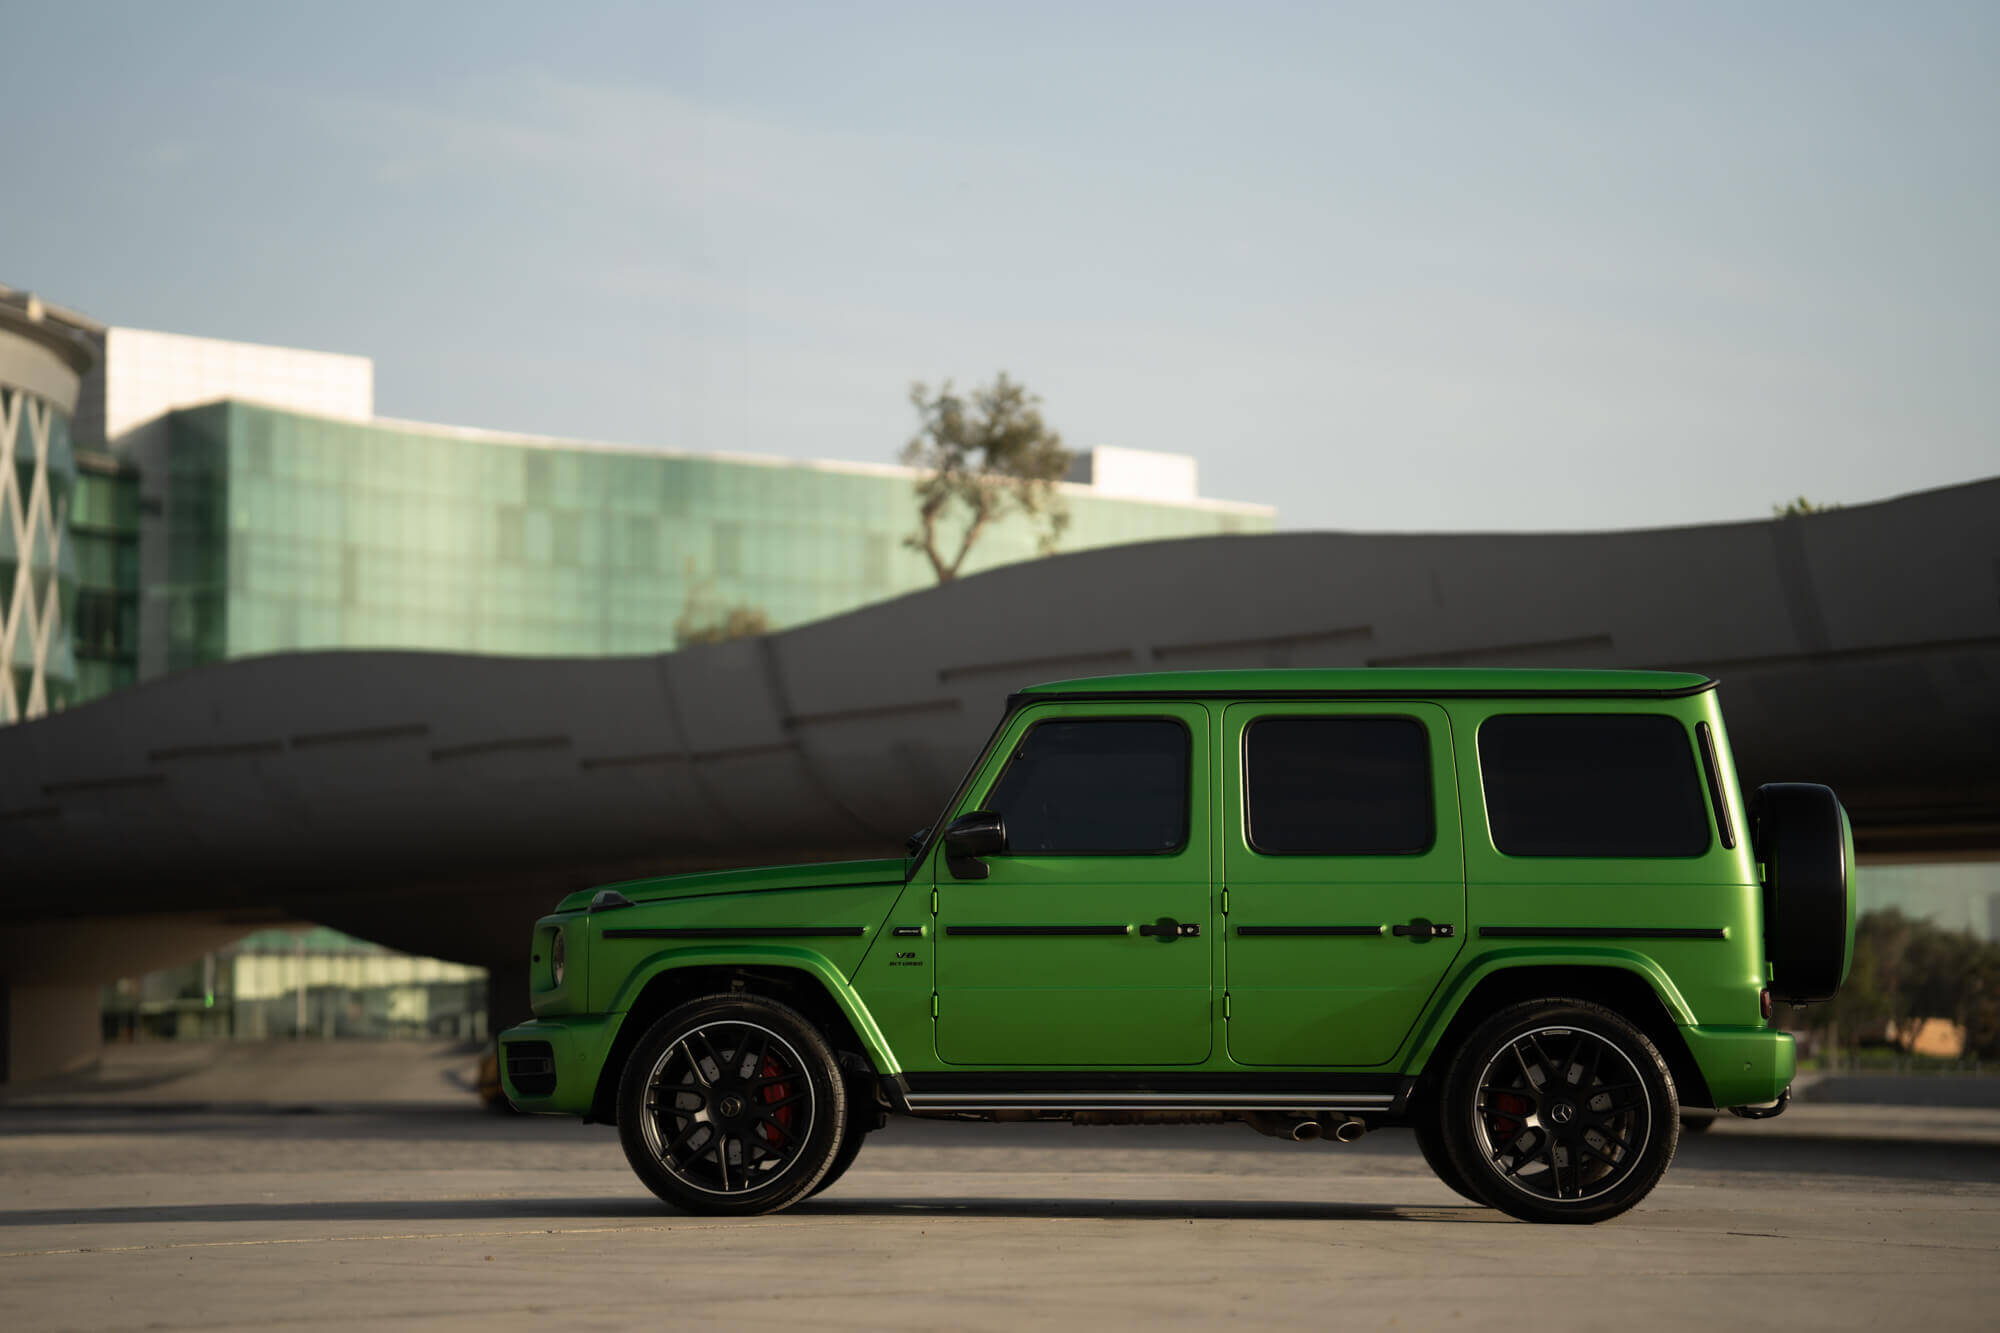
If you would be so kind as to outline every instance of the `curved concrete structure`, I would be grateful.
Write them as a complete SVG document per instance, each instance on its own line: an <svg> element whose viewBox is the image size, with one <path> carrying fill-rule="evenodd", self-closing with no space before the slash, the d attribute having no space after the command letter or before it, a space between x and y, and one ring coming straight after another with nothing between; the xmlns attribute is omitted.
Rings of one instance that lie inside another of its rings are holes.
<svg viewBox="0 0 2000 1333"><path fill-rule="evenodd" d="M526 660L401 653L308 654L255 659L190 671L0 734L0 920L15 942L12 967L33 969L35 919L199 911L243 922L299 915L409 950L496 967L517 964L526 925L565 891L607 879L698 866L886 854L932 816L1016 688L1033 681L1146 669L1265 665L1531 665L1686 668L1718 675L1745 781L1826 780L1848 800L1865 855L1990 854L2000 849L2000 585L2000 479L1805 518L1643 532L1448 536L1311 533L1201 539L1117 548L1018 565L770 637L635 659Z"/></svg>
<svg viewBox="0 0 2000 1333"><path fill-rule="evenodd" d="M0 286L0 384L28 392L54 405L67 416L75 411L82 378L95 362L95 353L82 331L89 323L66 311L48 307L31 294Z"/></svg>

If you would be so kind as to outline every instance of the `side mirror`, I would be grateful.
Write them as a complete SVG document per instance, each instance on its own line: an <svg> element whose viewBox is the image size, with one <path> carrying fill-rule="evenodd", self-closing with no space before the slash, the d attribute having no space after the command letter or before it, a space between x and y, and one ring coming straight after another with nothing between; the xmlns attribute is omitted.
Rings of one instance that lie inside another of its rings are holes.
<svg viewBox="0 0 2000 1333"><path fill-rule="evenodd" d="M947 870L956 879L983 879L989 876L989 868L978 858L1006 851L1005 823L1000 815L985 811L974 811L962 816L947 827L944 836Z"/></svg>

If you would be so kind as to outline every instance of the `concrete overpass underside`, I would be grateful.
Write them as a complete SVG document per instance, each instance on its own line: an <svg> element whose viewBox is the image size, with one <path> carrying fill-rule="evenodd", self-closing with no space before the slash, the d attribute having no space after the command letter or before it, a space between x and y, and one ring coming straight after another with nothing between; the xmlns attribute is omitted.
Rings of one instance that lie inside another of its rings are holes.
<svg viewBox="0 0 2000 1333"><path fill-rule="evenodd" d="M1199 539L1107 549L1017 565L775 635L655 656L609 659L518 659L397 652L304 653L245 660L176 674L60 715L0 731L0 967L22 1003L187 957L189 929L241 932L275 920L312 920L413 952L487 966L503 980L519 971L527 925L565 892L609 880L708 866L885 855L933 817L1016 689L1033 681L1133 671L1236 666L1539 666L1679 668L1717 675L1743 780L1827 781L1850 806L1863 856L1883 860L1987 858L2000 852L2000 478L1806 518L1638 532L1454 536L1309 533ZM117 948L83 948L93 932Z"/></svg>

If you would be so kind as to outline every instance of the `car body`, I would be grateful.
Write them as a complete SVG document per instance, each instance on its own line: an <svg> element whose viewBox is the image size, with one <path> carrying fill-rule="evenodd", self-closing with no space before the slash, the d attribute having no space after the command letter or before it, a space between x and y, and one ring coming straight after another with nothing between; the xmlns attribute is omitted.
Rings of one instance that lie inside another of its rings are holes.
<svg viewBox="0 0 2000 1333"><path fill-rule="evenodd" d="M1851 836L1825 788L1768 789L1789 878L1775 889L1735 775L1714 681L1670 672L1334 669L1158 673L1037 685L1018 694L939 819L897 859L676 875L572 895L534 929L531 1021L501 1034L506 1093L518 1108L617 1121L638 1173L670 1202L702 1211L769 1211L827 1186L885 1114L1142 1123L1239 1120L1284 1138L1344 1138L1381 1126L1412 1125L1435 1169L1463 1195L1538 1221L1599 1221L1635 1204L1671 1159L1681 1107L1782 1107L1795 1069L1792 1037L1769 1024L1771 997L1823 999L1844 977L1852 947ZM1782 915L1791 955L1773 942Z"/></svg>

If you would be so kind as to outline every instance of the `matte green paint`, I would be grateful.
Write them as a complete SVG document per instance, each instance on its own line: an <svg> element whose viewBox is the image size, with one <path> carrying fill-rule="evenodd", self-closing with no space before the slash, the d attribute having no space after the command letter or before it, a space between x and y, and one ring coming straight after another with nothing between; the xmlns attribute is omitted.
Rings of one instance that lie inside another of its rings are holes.
<svg viewBox="0 0 2000 1333"><path fill-rule="evenodd" d="M1230 892L1225 953L1230 1006L1229 1054L1245 1065L1287 1067L1380 1066L1392 1058L1465 943L1465 884L1450 720L1435 704L1273 702L1229 705L1223 711L1222 779L1227 813L1223 828L1222 880ZM1244 833L1244 730L1259 718L1310 717L1405 717L1426 728L1436 826L1430 850L1416 855L1346 856L1266 855L1255 851ZM1244 926L1375 926L1377 936L1243 936ZM1452 937L1417 940L1392 934L1391 927L1420 919L1452 926Z"/></svg>
<svg viewBox="0 0 2000 1333"><path fill-rule="evenodd" d="M1410 1074L1423 1070L1462 1003L1487 978L1502 971L1539 967L1609 968L1635 975L1648 984L1678 1026L1693 1024L1693 1014L1666 970L1646 954L1614 941L1539 945L1510 940L1504 945L1488 944L1463 957L1445 991L1429 1009L1397 1064Z"/></svg>
<svg viewBox="0 0 2000 1333"><path fill-rule="evenodd" d="M556 1091L551 1095L543 1097L520 1094L506 1074L506 1060L500 1061L505 1092L518 1108L537 1113L583 1115L589 1111L599 1076L623 1015L573 1015L558 1017L539 1017L506 1030L502 1035L505 1041L535 1040L549 1043L556 1072Z"/></svg>
<svg viewBox="0 0 2000 1333"><path fill-rule="evenodd" d="M1434 670L1174 672L1061 683L1028 689L945 818L977 808L1029 724L1050 716L1173 716L1191 729L1190 826L1186 847L1166 856L992 856L987 880L954 880L935 845L920 858L675 876L616 886L634 906L590 913L591 891L570 896L534 934L536 1020L502 1036L548 1040L557 1048L558 1092L541 1100L508 1092L526 1109L584 1112L621 1021L647 983L671 967L727 965L793 968L817 980L848 1016L880 1072L1029 1068L1266 1072L1286 1068L1422 1073L1466 996L1486 977L1518 967L1613 967L1645 980L1673 1019L1720 1105L1771 1101L1791 1081L1793 1042L1757 1016L1764 975L1760 886L1718 699L1702 677L1679 673ZM1693 751L1696 722L1713 727L1737 846L1677 859L1594 860L1508 857L1495 850L1487 826L1475 738L1487 717L1518 712L1643 712L1679 719ZM1438 840L1420 857L1261 857L1243 839L1240 742L1245 721L1269 713L1416 716L1430 729ZM1235 925L1392 925L1419 917L1453 924L1454 938L1236 936ZM1722 929L1724 939L1483 939L1480 926ZM731 928L861 927L861 935L787 938L618 939L606 930ZM1131 932L1093 936L951 935L949 926L1121 924ZM549 931L567 930L569 975L558 989L547 968ZM1137 935L1136 926L1170 917L1202 932L1170 943ZM1258 696L1348 692L1318 701Z"/></svg>
<svg viewBox="0 0 2000 1333"><path fill-rule="evenodd" d="M829 887L891 883L900 885L907 878L907 862L900 857L821 864L813 866L766 866L657 877L617 883L573 893L560 902L557 912L586 910L596 894L609 888L635 903L774 889L791 891L803 885Z"/></svg>
<svg viewBox="0 0 2000 1333"><path fill-rule="evenodd" d="M986 858L989 878L957 880L936 856L930 859L939 902L937 1055L956 1066L1188 1066L1205 1060L1211 1051L1212 937L1210 725L1207 709L1197 704L1038 704L1019 710L964 799L963 810L978 809L1029 729L1042 722L1064 718L1171 718L1188 727L1191 753L1188 839L1183 849L1168 855L1107 856L1001 855ZM1095 925L1122 925L1125 934L1078 936L955 934L964 928L1057 928ZM1202 928L1196 937L1169 941L1137 934L1137 926L1168 919Z"/></svg>
<svg viewBox="0 0 2000 1333"><path fill-rule="evenodd" d="M1795 1073L1795 1045L1792 1034L1759 1027L1686 1026L1679 1029L1696 1064L1701 1068L1716 1106L1756 1105L1771 1102L1792 1083Z"/></svg>
<svg viewBox="0 0 2000 1333"><path fill-rule="evenodd" d="M669 938L624 936L623 932L679 929L708 932L740 928L785 928L863 931L862 935L818 934L772 939L745 938L750 949L800 955L821 961L843 980L858 966L902 884L840 888L803 888L779 894L747 891L737 895L708 895L589 914L585 931L591 956L589 1008L599 1012L617 1012L629 1007L654 973L681 960L708 956L729 938L720 936Z"/></svg>
<svg viewBox="0 0 2000 1333"><path fill-rule="evenodd" d="M501 1072L507 1095L520 1109L540 1113L586 1114L591 1108L600 1072L635 999L653 979L674 968L722 965L787 969L805 973L817 981L846 1016L879 1072L890 1077L901 1072L894 1050L867 1005L862 1002L839 969L823 955L805 948L761 947L758 942L726 943L662 951L636 967L618 998L624 1003L604 1014L543 1016L504 1031L501 1041L538 1040L552 1044L557 1072L555 1093L545 1096L524 1095L515 1088L502 1059Z"/></svg>

